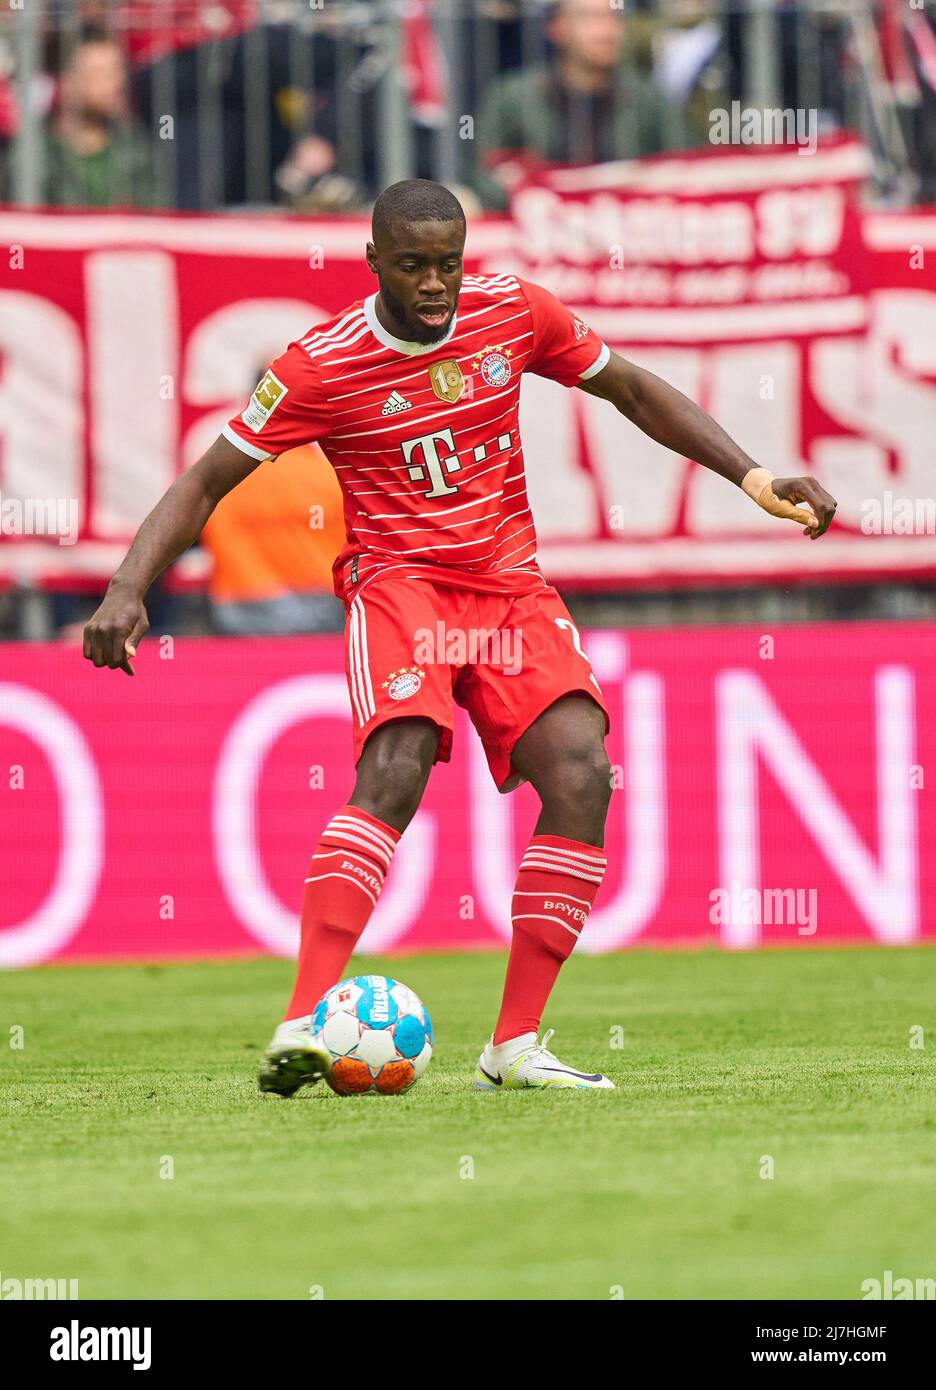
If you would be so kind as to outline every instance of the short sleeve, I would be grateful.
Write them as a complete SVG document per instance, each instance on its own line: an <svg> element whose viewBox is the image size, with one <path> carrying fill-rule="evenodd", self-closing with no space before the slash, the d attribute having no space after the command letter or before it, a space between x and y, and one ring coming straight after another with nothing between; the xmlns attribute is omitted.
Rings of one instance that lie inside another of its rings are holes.
<svg viewBox="0 0 936 1390"><path fill-rule="evenodd" d="M233 417L223 429L221 434L250 457L261 460L322 438L329 430L329 411L318 369L300 343L292 343L282 355L273 361L260 380L244 410Z"/></svg>
<svg viewBox="0 0 936 1390"><path fill-rule="evenodd" d="M533 320L533 346L531 355L524 369L571 387L601 371L610 358L610 351L597 334L547 290L531 282L520 280L520 284L526 298Z"/></svg>

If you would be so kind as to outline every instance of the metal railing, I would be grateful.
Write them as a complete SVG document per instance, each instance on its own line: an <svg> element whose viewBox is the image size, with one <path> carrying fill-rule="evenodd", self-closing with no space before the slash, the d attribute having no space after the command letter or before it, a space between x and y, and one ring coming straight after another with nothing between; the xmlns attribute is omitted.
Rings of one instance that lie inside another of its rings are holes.
<svg viewBox="0 0 936 1390"><path fill-rule="evenodd" d="M500 77L549 63L551 5L541 0L376 0L4 0L0 15L0 82L17 114L0 127L0 197L18 204L110 202L197 209L288 206L316 210L349 210L366 206L380 186L417 174L465 188L478 187L477 125L486 97ZM684 143L703 143L705 106L735 99L757 106L815 109L826 126L844 125L864 132L875 156L876 186L896 201L909 201L932 174L919 147L917 113L905 111L884 75L874 5L856 0L818 0L793 4L764 0L657 0L605 0L626 26L625 61L658 74L674 35L702 22L718 26L711 53L698 72L692 97L671 92L669 103L681 118ZM122 69L126 86L125 102L99 91L100 129L66 130L68 95L84 83L106 88L108 65ZM96 64L82 61L83 40L97 40ZM424 98L412 84L414 54ZM100 141L112 140L112 158L101 156Z"/></svg>

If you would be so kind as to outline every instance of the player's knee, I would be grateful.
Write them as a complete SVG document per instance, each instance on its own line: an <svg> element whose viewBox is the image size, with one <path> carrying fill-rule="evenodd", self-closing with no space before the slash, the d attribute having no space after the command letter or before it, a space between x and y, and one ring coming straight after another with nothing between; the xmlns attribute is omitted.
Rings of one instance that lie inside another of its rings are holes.
<svg viewBox="0 0 936 1390"><path fill-rule="evenodd" d="M417 751L410 749L404 749L399 751L386 769L380 786L375 795L375 804L380 808L375 814L392 825L401 820L409 821L418 808L425 785L427 770Z"/></svg>
<svg viewBox="0 0 936 1390"><path fill-rule="evenodd" d="M578 761L576 775L579 783L582 800L592 809L604 815L610 802L612 787L612 775L610 763L603 742L590 748Z"/></svg>
<svg viewBox="0 0 936 1390"><path fill-rule="evenodd" d="M354 804L391 826L401 830L412 818L419 806L427 775L421 758L415 750L406 748L398 750L383 766L372 765L363 776L359 772L352 799Z"/></svg>
<svg viewBox="0 0 936 1390"><path fill-rule="evenodd" d="M611 769L603 741L580 748L567 750L556 759L541 789L544 800L586 812L603 822L611 798Z"/></svg>
<svg viewBox="0 0 936 1390"><path fill-rule="evenodd" d="M403 723L387 725L376 731L366 745L360 761L353 797L354 804L388 824L400 829L407 824L418 808L434 760L438 742L438 729L427 720L414 720Z"/></svg>

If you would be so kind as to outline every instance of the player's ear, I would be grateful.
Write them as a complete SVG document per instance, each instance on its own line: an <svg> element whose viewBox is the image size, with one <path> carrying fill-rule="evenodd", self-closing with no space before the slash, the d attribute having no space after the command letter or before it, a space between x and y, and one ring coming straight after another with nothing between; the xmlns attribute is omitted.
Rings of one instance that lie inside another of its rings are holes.
<svg viewBox="0 0 936 1390"><path fill-rule="evenodd" d="M365 258L367 266L373 273L377 274L378 262L376 249L373 242L367 242L365 252Z"/></svg>

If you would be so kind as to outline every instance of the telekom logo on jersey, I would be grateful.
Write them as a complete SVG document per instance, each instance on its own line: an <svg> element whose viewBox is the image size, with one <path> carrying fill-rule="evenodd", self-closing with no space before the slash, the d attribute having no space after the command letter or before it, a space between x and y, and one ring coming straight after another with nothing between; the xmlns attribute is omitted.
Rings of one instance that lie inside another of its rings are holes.
<svg viewBox="0 0 936 1390"><path fill-rule="evenodd" d="M920 847L936 841L936 823L917 774L932 763L936 735L919 716L936 681L936 637L919 625L790 629L771 665L750 658L757 638L742 631L591 635L583 639L613 715L609 749L616 774L608 834L609 872L578 949L597 953L647 938L686 943L716 934L724 946L741 948L780 938L744 908L743 895L731 894L717 929L710 926L711 893L720 887L818 890L818 941L851 936L898 943L936 934L932 870ZM25 774L30 796L10 790L0 801L0 836L25 847L19 860L0 872L6 920L0 931L0 966L24 965L60 955L229 953L257 947L289 955L297 948L297 913L287 891L319 829L325 805L296 783L296 759L323 759L328 809L345 794L351 771L350 749L340 741L349 717L340 643L322 640L312 662L308 648L271 639L266 660L243 665L236 642L192 643L184 682L162 681L142 664L126 717L103 708L90 681L84 694L51 663L44 682L26 649L12 649L6 668L18 678L0 684L0 763L13 764L12 750L37 749L53 773L47 795L34 757ZM467 718L458 715L455 761L435 770L423 805L403 839L362 947L369 951L506 940L517 862L531 821L532 800L497 794ZM198 903L188 908L178 884L180 859L198 868ZM235 689L220 710L211 673L221 661ZM153 904L166 892L180 892L175 921L161 922ZM156 794L185 810L178 823L151 814ZM138 718L161 733L152 747L135 734ZM822 683L814 679L818 631L825 647ZM278 857L284 829L294 837L289 855ZM140 911L126 911L128 882ZM459 907L470 898L470 922Z"/></svg>
<svg viewBox="0 0 936 1390"><path fill-rule="evenodd" d="M428 480L431 488L423 494L428 500L455 493L458 489L446 482L446 474L460 471L461 465L456 454L454 438L450 427L401 442L401 448L408 467L408 477L415 482ZM443 443L450 452L441 459L439 455L437 442ZM415 453L422 458L422 463L410 463Z"/></svg>
<svg viewBox="0 0 936 1390"><path fill-rule="evenodd" d="M429 490L423 493L424 498L431 499L456 493L459 487L447 483L447 475L459 472L462 466L457 455L455 442L451 428L445 428L402 441L400 446L407 464L409 477L413 482L429 481L431 485ZM513 442L513 432L508 430L491 440L474 447L472 451L475 462L481 462L497 453L509 450ZM445 445L449 452L440 458L438 443ZM422 462L411 462L415 458L420 458Z"/></svg>

